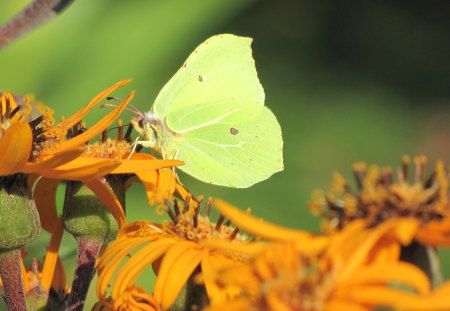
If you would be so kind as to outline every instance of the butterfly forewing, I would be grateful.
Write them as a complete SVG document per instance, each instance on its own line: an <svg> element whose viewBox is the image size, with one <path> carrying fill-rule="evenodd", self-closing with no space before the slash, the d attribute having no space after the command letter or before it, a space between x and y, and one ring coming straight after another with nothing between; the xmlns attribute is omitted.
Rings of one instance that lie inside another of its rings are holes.
<svg viewBox="0 0 450 311"><path fill-rule="evenodd" d="M251 45L252 39L228 34L223 34L212 37L200 45L189 57L185 63L163 88L157 97L152 108L157 117L162 120L171 112L190 106L222 100L225 105L226 99L241 100L264 104L264 91L258 79L254 61L252 56Z"/></svg>

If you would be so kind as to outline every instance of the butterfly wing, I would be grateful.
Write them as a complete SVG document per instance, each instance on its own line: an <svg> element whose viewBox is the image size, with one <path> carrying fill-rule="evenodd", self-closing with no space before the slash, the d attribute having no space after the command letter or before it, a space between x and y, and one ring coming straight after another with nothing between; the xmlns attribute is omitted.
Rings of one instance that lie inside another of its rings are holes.
<svg viewBox="0 0 450 311"><path fill-rule="evenodd" d="M163 146L165 152L186 163L179 168L194 177L205 182L225 186L243 188L250 186L269 177L276 172L283 169L283 161L282 150L283 144L280 127L273 113L266 107L257 102L227 99L229 100L218 100L182 108L168 114L166 122L169 129L178 134L170 134L173 139L166 139Z"/></svg>
<svg viewBox="0 0 450 311"><path fill-rule="evenodd" d="M162 120L171 112L187 107L208 102L215 102L220 101L226 106L228 100L239 100L264 104L264 91L258 79L254 61L252 56L251 45L252 39L228 34L220 34L212 37L203 43L192 53L184 64L162 89L158 95L152 108L158 119Z"/></svg>

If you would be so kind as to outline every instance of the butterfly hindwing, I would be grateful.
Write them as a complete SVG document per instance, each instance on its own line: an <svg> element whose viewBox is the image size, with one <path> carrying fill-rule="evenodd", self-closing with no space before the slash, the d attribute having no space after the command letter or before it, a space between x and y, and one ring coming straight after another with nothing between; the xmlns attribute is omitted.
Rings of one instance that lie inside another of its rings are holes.
<svg viewBox="0 0 450 311"><path fill-rule="evenodd" d="M169 113L166 119L167 127L179 134L173 140L169 139L163 148L178 159L184 161L185 165L178 168L205 182L232 187L248 187L255 183L268 178L274 173L283 169L281 129L273 113L266 107L258 103L238 100L227 100L226 103L219 101L191 106Z"/></svg>

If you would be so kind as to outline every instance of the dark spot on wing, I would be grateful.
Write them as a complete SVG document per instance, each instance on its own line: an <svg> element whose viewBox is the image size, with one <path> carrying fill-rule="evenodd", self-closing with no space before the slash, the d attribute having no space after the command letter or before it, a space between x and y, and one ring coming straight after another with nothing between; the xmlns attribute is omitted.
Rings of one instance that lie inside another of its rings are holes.
<svg viewBox="0 0 450 311"><path fill-rule="evenodd" d="M203 82L203 78L200 74L198 77L198 81L201 82Z"/></svg>
<svg viewBox="0 0 450 311"><path fill-rule="evenodd" d="M233 135L237 135L239 132L239 130L235 128L230 128L230 133Z"/></svg>

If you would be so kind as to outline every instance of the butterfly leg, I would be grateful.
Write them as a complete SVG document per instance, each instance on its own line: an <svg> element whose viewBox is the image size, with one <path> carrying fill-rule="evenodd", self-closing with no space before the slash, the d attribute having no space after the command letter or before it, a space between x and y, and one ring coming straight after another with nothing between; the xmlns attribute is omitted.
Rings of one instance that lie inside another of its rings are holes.
<svg viewBox="0 0 450 311"><path fill-rule="evenodd" d="M127 159L128 160L130 159L132 155L136 152L136 150L138 143L138 139L140 138L136 138L132 145L132 150L130 154Z"/></svg>
<svg viewBox="0 0 450 311"><path fill-rule="evenodd" d="M176 167L172 167L172 170L175 177L177 181L181 186L182 184L176 172ZM173 160L177 158L179 151L178 149L177 149L174 155L171 160ZM161 148L161 152L162 152L163 159L167 159L167 156L166 156L163 148Z"/></svg>
<svg viewBox="0 0 450 311"><path fill-rule="evenodd" d="M144 147L151 148L152 146L150 142L146 141L140 141L138 136L133 143L132 146L132 150L130 154L127 159L130 159L132 155L136 152L136 149L138 145L142 145Z"/></svg>

